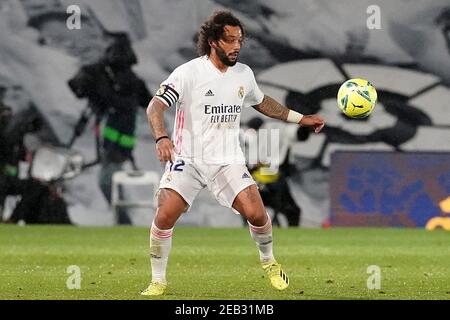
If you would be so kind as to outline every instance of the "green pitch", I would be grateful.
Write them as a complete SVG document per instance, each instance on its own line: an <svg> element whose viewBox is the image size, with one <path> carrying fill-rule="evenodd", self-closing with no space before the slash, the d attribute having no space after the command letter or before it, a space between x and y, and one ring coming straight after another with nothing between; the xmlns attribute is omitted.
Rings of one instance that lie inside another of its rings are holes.
<svg viewBox="0 0 450 320"><path fill-rule="evenodd" d="M274 229L274 250L277 258L290 278L290 286L286 291L278 292L272 289L260 267L256 248L246 229L217 229L176 227L174 233L173 246L168 268L169 294L157 299L248 299L252 300L269 299L450 299L450 233L443 231L429 231L412 229L343 229ZM131 227L97 228L41 226L16 226L0 225L0 299L147 299L138 295L148 284L150 275L148 251L148 229ZM378 265L381 272L380 289L367 289L367 282L370 275L366 269L371 265ZM67 273L67 268L72 265L79 266L81 273L80 289L67 289L67 280L75 273Z"/></svg>

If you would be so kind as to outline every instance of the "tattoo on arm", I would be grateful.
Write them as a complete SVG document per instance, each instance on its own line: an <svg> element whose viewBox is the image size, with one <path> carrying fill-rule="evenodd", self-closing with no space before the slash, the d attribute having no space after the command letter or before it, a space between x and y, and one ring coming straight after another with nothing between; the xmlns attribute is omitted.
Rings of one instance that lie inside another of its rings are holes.
<svg viewBox="0 0 450 320"><path fill-rule="evenodd" d="M151 101L147 110L147 116L148 122L150 126L151 131L155 139L159 137L168 135L166 130L164 122L164 111L168 108L164 104L156 98L153 98Z"/></svg>
<svg viewBox="0 0 450 320"><path fill-rule="evenodd" d="M287 120L288 114L290 109L284 106L269 96L265 95L263 101L259 104L255 106L254 105L254 109L269 117L285 121Z"/></svg>

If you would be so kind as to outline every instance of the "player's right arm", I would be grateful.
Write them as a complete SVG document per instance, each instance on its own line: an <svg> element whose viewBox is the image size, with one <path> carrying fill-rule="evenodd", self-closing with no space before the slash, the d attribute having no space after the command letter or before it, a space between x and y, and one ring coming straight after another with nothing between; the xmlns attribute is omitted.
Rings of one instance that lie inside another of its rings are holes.
<svg viewBox="0 0 450 320"><path fill-rule="evenodd" d="M164 124L164 113L169 107L174 107L181 98L186 90L186 78L189 73L184 66L180 66L173 71L168 78L168 79L162 82L160 87L150 102L147 108L147 114L148 120L151 130L156 142L156 148L158 159L163 162L168 161L174 161L174 146L168 135L167 131Z"/></svg>
<svg viewBox="0 0 450 320"><path fill-rule="evenodd" d="M158 159L162 162L173 161L173 144L168 135L164 122L164 113L169 107L159 99L155 97L153 97L148 106L146 111L147 115L148 122L155 141L157 141L156 146L156 150ZM164 136L166 138L159 139Z"/></svg>

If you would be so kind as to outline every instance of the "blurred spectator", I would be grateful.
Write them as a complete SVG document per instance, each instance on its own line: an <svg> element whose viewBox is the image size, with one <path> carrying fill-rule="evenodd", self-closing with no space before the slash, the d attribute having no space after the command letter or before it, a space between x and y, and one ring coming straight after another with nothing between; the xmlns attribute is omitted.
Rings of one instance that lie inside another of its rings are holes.
<svg viewBox="0 0 450 320"><path fill-rule="evenodd" d="M248 168L258 185L261 196L265 205L273 209L274 211L273 223L281 226L278 215L281 214L285 216L289 226L299 226L301 219L301 209L297 204L292 195L287 180L294 172L295 168L289 162L289 156L291 145L294 141L303 141L307 139L309 135L309 130L294 124L279 123L274 121L266 122L258 117L249 120L247 124L248 128L254 130L253 132L247 132L246 146L246 151L249 151L248 145L251 143L257 143L258 155L258 163L248 163ZM261 141L261 137L259 131L264 129L268 131L261 133L269 138L271 134L271 130L278 130L279 138L278 155L269 155L270 143L274 143L269 139L266 141ZM272 168L276 169L273 171L267 171ZM251 158L247 155L247 159Z"/></svg>
<svg viewBox="0 0 450 320"><path fill-rule="evenodd" d="M112 44L107 48L103 58L97 63L84 66L69 82L69 85L78 98L87 98L90 107L98 117L104 120L104 125L102 129L101 163L102 167L99 178L100 187L107 201L111 203L111 185L114 172L121 170L124 163L128 160L134 165L133 154L132 154L136 141L136 123L138 106L145 110L152 97L144 82L133 72L132 66L137 63L137 58L132 48L127 34L121 33L111 34L113 39ZM121 209L119 213L119 223L124 224L132 223L125 210Z"/></svg>
<svg viewBox="0 0 450 320"><path fill-rule="evenodd" d="M24 161L30 163L32 159L32 152L39 146L36 142L43 140L47 142L57 143L55 136L25 90L18 83L5 87L1 90L0 111L0 207L3 207L6 196L20 196L20 200L9 219L4 222L15 223L22 220L26 223L70 223L66 208L66 204L56 189L32 178L20 179L19 174L19 162ZM26 145L26 139L30 134L36 136L33 145Z"/></svg>
<svg viewBox="0 0 450 320"><path fill-rule="evenodd" d="M20 189L17 190L17 194L23 196L17 204L8 220L5 222L10 223L16 223L22 220L27 224L72 224L67 211L67 205L58 188L54 184L47 185L33 179L27 179L23 180L18 180L20 183Z"/></svg>
<svg viewBox="0 0 450 320"><path fill-rule="evenodd" d="M67 211L66 204L64 200L54 188L32 178L22 179L19 176L19 161L31 161L30 154L24 144L24 138L26 134L36 132L40 130L43 123L37 114L29 110L25 110L14 116L10 107L0 106L0 206L3 207L6 196L20 196L21 198L8 220L3 221L9 223L16 223L22 220L27 224L34 223L62 223L71 224Z"/></svg>
<svg viewBox="0 0 450 320"><path fill-rule="evenodd" d="M27 133L32 132L41 140L45 141L52 144L60 144L59 140L48 122L36 106L27 90L25 90L20 84L14 83L6 87L3 97L3 103L12 108L13 116L11 119L8 135L14 135L16 139L22 139L25 137L18 137L19 133L23 135ZM36 125L40 126L38 130L29 130L31 125L31 127ZM31 146L34 148L29 151L33 151L37 146ZM24 127L28 125L28 130Z"/></svg>

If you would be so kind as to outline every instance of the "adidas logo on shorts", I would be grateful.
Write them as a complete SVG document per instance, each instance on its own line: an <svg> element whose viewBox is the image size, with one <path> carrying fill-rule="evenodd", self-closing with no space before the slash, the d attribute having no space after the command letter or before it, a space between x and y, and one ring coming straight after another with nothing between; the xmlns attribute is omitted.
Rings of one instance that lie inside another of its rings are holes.
<svg viewBox="0 0 450 320"><path fill-rule="evenodd" d="M214 96L213 92L211 91L213 90L208 90L206 94L204 95L207 96Z"/></svg>
<svg viewBox="0 0 450 320"><path fill-rule="evenodd" d="M245 172L242 176L243 180L245 178L250 178L250 176L246 173Z"/></svg>

